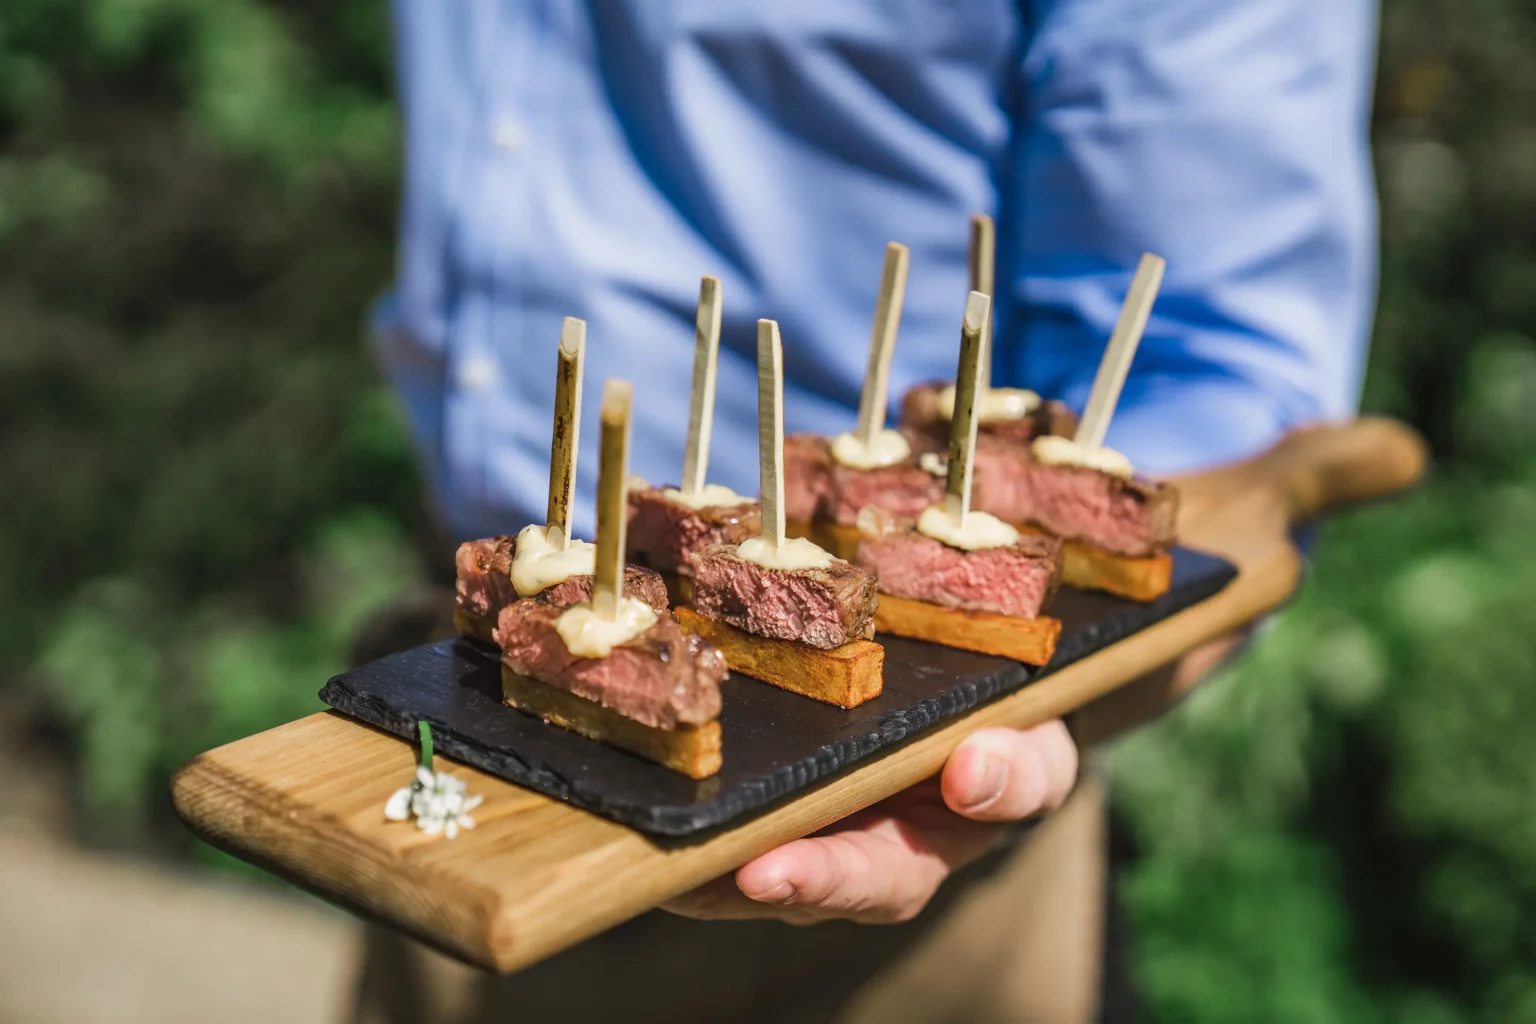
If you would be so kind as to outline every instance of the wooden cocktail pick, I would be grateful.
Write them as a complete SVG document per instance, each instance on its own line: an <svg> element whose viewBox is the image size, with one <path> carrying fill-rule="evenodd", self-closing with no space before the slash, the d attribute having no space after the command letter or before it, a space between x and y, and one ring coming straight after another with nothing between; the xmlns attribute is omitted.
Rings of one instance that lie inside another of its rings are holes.
<svg viewBox="0 0 1536 1024"><path fill-rule="evenodd" d="M627 522L628 466L633 386L628 381L610 380L605 383L602 402L593 607L597 614L610 620L616 617L623 594L623 585Z"/></svg>
<svg viewBox="0 0 1536 1024"><path fill-rule="evenodd" d="M775 320L759 319L757 336L758 396L758 416L762 535L766 545L775 550L782 546L785 538L783 428L783 358L779 326Z"/></svg>
<svg viewBox="0 0 1536 1024"><path fill-rule="evenodd" d="M722 313L721 285L718 277L704 276L701 282L696 319L696 331L689 421L683 473L680 489L683 493L695 496L701 492L706 482L712 424Z"/></svg>
<svg viewBox="0 0 1536 1024"><path fill-rule="evenodd" d="M981 367L991 312L991 300L980 291L971 291L968 297L963 320L959 362L957 370L954 410L952 415L947 470L945 512L957 527L963 527L970 508L977 423L976 409L981 387Z"/></svg>
<svg viewBox="0 0 1536 1024"><path fill-rule="evenodd" d="M1146 252L1141 258L1099 368L1083 415L1073 440L1084 449L1101 447L1111 421L1125 380L1145 328L1162 279L1166 263L1161 257Z"/></svg>
<svg viewBox="0 0 1536 1024"><path fill-rule="evenodd" d="M576 477L576 464L579 440L580 403L582 386L586 324L582 319L567 316L563 323L559 347L551 450L547 514L546 518L550 539L559 551L569 546L571 509Z"/></svg>
<svg viewBox="0 0 1536 1024"><path fill-rule="evenodd" d="M909 265L909 249L895 241L887 244L879 295L871 335L868 364L862 390L856 437L867 449L885 425L890 366L901 317Z"/></svg>
<svg viewBox="0 0 1536 1024"><path fill-rule="evenodd" d="M995 301L995 277L996 255L995 226L992 218L984 214L973 214L970 223L970 239L968 258L971 291L978 292ZM991 386L991 374L993 329L990 317L983 341L980 368L980 394L984 396Z"/></svg>

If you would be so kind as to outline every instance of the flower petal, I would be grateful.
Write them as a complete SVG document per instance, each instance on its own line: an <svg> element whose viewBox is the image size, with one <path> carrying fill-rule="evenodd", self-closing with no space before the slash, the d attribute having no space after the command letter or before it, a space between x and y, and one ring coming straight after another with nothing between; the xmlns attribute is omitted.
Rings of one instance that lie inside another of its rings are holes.
<svg viewBox="0 0 1536 1024"><path fill-rule="evenodd" d="M433 773L424 767L418 766L415 772L415 777L417 782L421 787L428 788L432 788L434 784L434 778Z"/></svg>
<svg viewBox="0 0 1536 1024"><path fill-rule="evenodd" d="M482 803L484 799L483 795L475 795L466 798L463 802L461 808L461 812L467 812L477 807Z"/></svg>
<svg viewBox="0 0 1536 1024"><path fill-rule="evenodd" d="M457 837L459 825L457 818L450 818L446 821L445 832L447 839L452 840Z"/></svg>
<svg viewBox="0 0 1536 1024"><path fill-rule="evenodd" d="M392 821L402 821L407 820L410 814L413 793L411 787L407 786L395 791L387 801L384 811L386 819Z"/></svg>

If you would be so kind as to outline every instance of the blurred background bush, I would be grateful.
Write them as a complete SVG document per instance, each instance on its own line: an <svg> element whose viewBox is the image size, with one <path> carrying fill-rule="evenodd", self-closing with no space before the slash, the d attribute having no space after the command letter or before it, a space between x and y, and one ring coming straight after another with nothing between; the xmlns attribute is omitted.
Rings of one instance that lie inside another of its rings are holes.
<svg viewBox="0 0 1536 1024"><path fill-rule="evenodd" d="M362 345L361 311L391 273L398 164L384 12L377 0L310 4L269 0L6 0L0 7L0 673L0 731L10 759L56 768L72 835L95 845L217 860L174 825L165 796L166 774L198 751L307 712L361 619L421 576L422 516L408 442ZM1141 979L1162 1021L1536 1021L1536 761L1524 750L1536 703L1536 120L1536 12L1521 0L1386 0L1374 131L1382 196L1383 280L1365 407L1407 418L1427 433L1438 459L1437 475L1416 497L1329 524L1302 595L1244 659L1164 722L1123 742L1108 759L1136 847L1126 874Z"/></svg>

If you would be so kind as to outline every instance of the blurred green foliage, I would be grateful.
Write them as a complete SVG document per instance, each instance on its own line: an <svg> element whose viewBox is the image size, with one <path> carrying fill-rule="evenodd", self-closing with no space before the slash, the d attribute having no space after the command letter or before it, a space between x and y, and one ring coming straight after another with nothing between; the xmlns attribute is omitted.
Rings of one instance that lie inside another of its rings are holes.
<svg viewBox="0 0 1536 1024"><path fill-rule="evenodd" d="M413 546L425 531L408 445L366 356L361 311L391 271L398 137L390 101L385 13L376 1L308 5L282 0L7 0L0 11L0 618L0 693L38 693L67 728L85 821L104 834L134 835L163 825L165 774L194 752L308 711L359 621L423 572ZM1536 716L1536 248L1536 11L1515 0L1388 0L1375 124L1383 209L1384 277L1366 406L1409 418L1427 432L1440 460L1438 476L1411 500L1345 517L1324 531L1305 591L1244 658L1170 717L1110 753L1118 798L1140 848L1125 881L1139 936L1139 973L1161 1021L1536 1021L1536 765L1521 741Z"/></svg>
<svg viewBox="0 0 1536 1024"><path fill-rule="evenodd" d="M378 4L282 5L231 0L7 0L0 8L0 474L0 674L44 693L75 744L85 823L104 836L133 837L163 813L166 773L197 751L318 707L316 685L342 664L347 641L364 613L420 576L409 541L422 530L409 446L365 353L361 322L368 299L391 275L398 133L390 99L384 13Z"/></svg>
<svg viewBox="0 0 1536 1024"><path fill-rule="evenodd" d="M1160 1021L1536 1022L1536 761L1524 745L1536 716L1536 300L1536 69L1536 7L1506 0L1461 3L1397 0L1385 4L1374 136L1382 201L1383 277L1366 406L1406 417L1426 431L1438 456L1435 476L1413 499L1345 516L1323 530L1309 580L1296 602L1234 667L1206 685L1174 715L1120 745L1109 757L1119 805L1133 825L1140 853L1125 877L1140 946L1140 974Z"/></svg>

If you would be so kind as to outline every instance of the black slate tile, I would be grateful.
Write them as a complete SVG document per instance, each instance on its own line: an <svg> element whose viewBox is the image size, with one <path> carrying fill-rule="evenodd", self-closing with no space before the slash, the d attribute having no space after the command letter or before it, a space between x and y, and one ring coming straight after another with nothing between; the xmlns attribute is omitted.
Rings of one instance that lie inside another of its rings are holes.
<svg viewBox="0 0 1536 1024"><path fill-rule="evenodd" d="M499 659L493 647L460 637L393 655L332 678L319 695L327 704L360 720L407 738L415 738L417 720L429 721L437 749L452 758L656 836L693 837L744 817L941 723L1081 659L1216 593L1235 577L1235 568L1218 557L1178 548L1171 591L1150 605L1064 589L1050 610L1065 624L1053 663L1039 670L1007 660L896 637L877 637L886 649L884 690L879 698L847 712L735 674L722 686L724 767L714 778L696 781L506 707L500 701Z"/></svg>

